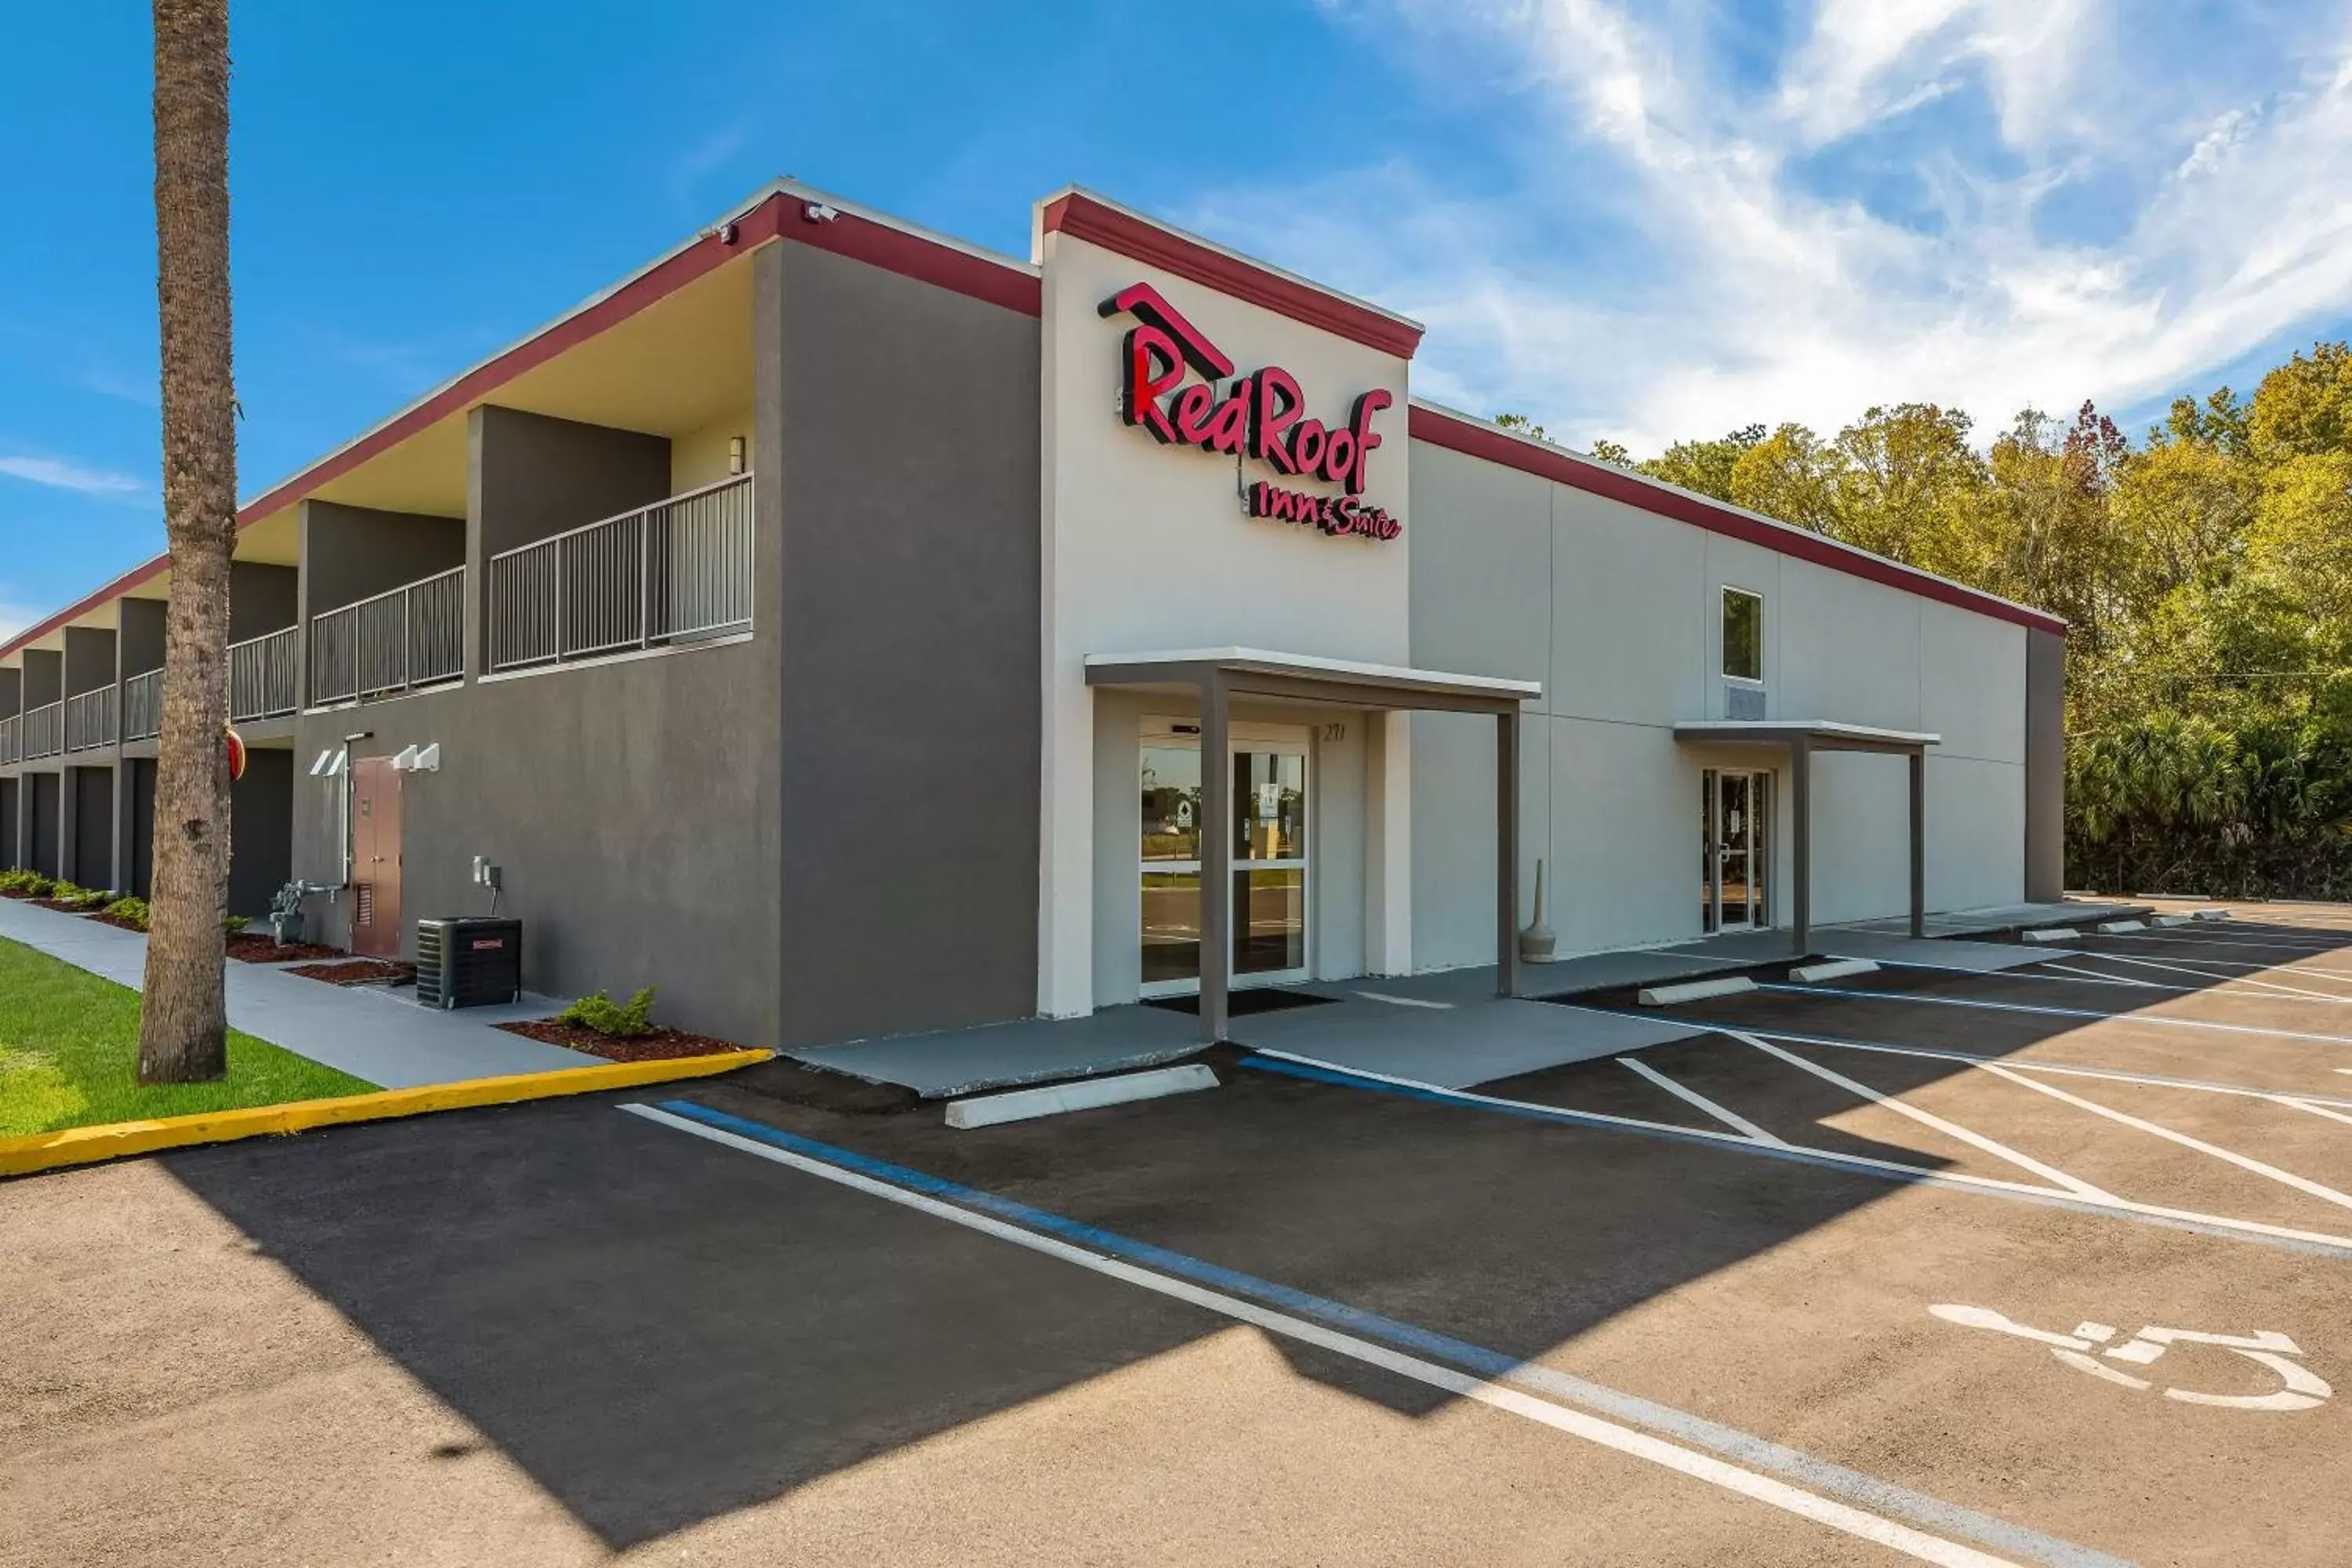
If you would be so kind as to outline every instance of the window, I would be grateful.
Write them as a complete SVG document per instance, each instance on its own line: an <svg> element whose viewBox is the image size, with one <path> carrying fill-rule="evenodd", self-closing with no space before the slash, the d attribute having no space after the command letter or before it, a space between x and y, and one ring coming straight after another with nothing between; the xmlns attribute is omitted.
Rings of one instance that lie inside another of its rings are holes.
<svg viewBox="0 0 2352 1568"><path fill-rule="evenodd" d="M1762 638L1763 600L1760 595L1727 586L1723 591L1722 628L1722 672L1726 678L1753 681L1762 680Z"/></svg>

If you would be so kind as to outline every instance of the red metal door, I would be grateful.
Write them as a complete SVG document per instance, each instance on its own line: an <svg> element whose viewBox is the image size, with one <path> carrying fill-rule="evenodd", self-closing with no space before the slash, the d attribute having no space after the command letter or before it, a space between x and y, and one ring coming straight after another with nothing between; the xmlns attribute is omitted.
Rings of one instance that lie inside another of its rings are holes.
<svg viewBox="0 0 2352 1568"><path fill-rule="evenodd" d="M388 757L353 758L351 763L353 904L352 944L355 954L395 960L402 954L400 775Z"/></svg>

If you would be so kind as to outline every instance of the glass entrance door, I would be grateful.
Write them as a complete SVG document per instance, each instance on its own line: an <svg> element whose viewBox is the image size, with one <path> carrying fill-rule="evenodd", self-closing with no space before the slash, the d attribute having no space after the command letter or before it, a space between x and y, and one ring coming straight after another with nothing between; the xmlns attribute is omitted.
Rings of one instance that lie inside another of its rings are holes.
<svg viewBox="0 0 2352 1568"><path fill-rule="evenodd" d="M1234 826L1231 973L1235 986L1306 979L1308 873L1307 748L1304 731L1236 723L1225 764L1231 770ZM1197 992L1200 976L1202 764L1197 725L1177 721L1146 720L1140 752L1140 983L1145 996Z"/></svg>
<svg viewBox="0 0 2352 1568"><path fill-rule="evenodd" d="M1770 820L1770 774L1766 772L1708 769L1703 773L1703 929L1707 932L1766 929L1772 924L1767 889L1770 859L1767 827Z"/></svg>

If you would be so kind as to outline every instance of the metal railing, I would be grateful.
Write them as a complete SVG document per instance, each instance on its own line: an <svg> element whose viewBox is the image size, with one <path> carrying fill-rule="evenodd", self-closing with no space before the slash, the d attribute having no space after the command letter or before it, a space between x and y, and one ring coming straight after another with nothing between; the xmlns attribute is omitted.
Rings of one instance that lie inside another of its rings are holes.
<svg viewBox="0 0 2352 1568"><path fill-rule="evenodd" d="M230 677L230 719L234 722L278 717L294 713L298 709L299 628L293 626L233 645L228 648Z"/></svg>
<svg viewBox="0 0 2352 1568"><path fill-rule="evenodd" d="M720 636L750 628L752 618L753 541L752 476L745 474L499 554L489 560L489 669L499 671L583 659Z"/></svg>
<svg viewBox="0 0 2352 1568"><path fill-rule="evenodd" d="M65 706L63 702L54 702L45 706L29 710L23 715L23 760L28 761L59 754L63 748Z"/></svg>
<svg viewBox="0 0 2352 1568"><path fill-rule="evenodd" d="M121 738L126 742L157 739L161 730L163 670L158 668L130 677L123 682L121 702Z"/></svg>
<svg viewBox="0 0 2352 1568"><path fill-rule="evenodd" d="M66 703L65 722L65 751L72 752L113 746L117 739L117 689L112 684L72 696Z"/></svg>
<svg viewBox="0 0 2352 1568"><path fill-rule="evenodd" d="M462 679L464 670L465 568L461 566L311 618L310 625L310 702L323 705L400 695L416 689Z"/></svg>
<svg viewBox="0 0 2352 1568"><path fill-rule="evenodd" d="M22 743L22 723L20 716L13 715L0 720L0 765L13 764L23 761Z"/></svg>

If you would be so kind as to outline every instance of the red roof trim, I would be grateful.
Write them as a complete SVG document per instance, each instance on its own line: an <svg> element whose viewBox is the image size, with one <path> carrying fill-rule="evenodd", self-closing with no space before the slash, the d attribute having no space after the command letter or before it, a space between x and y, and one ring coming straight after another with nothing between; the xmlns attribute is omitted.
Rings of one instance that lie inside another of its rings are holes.
<svg viewBox="0 0 2352 1568"><path fill-rule="evenodd" d="M1041 280L1024 265L987 258L846 211L821 223L805 217L805 202L789 193L776 193L738 221L731 244L714 229L593 302L506 352L243 507L236 517L239 529L287 507L453 412L463 410L518 376L622 321L763 242L780 238L803 243L1034 317L1042 314ZM167 567L169 556L158 556L0 646L4 657L153 578Z"/></svg>
<svg viewBox="0 0 2352 1568"><path fill-rule="evenodd" d="M2068 626L2063 620L1790 527L1771 523L1687 493L1653 484L1622 470L1555 447L1540 447L1469 420L1415 405L1409 415L1409 437L1502 465L1822 566L2033 629L2064 637Z"/></svg>
<svg viewBox="0 0 2352 1568"><path fill-rule="evenodd" d="M1044 231L1066 234L1363 345L1408 360L1415 354L1423 330L1187 238L1075 191L1049 202L1043 214Z"/></svg>

